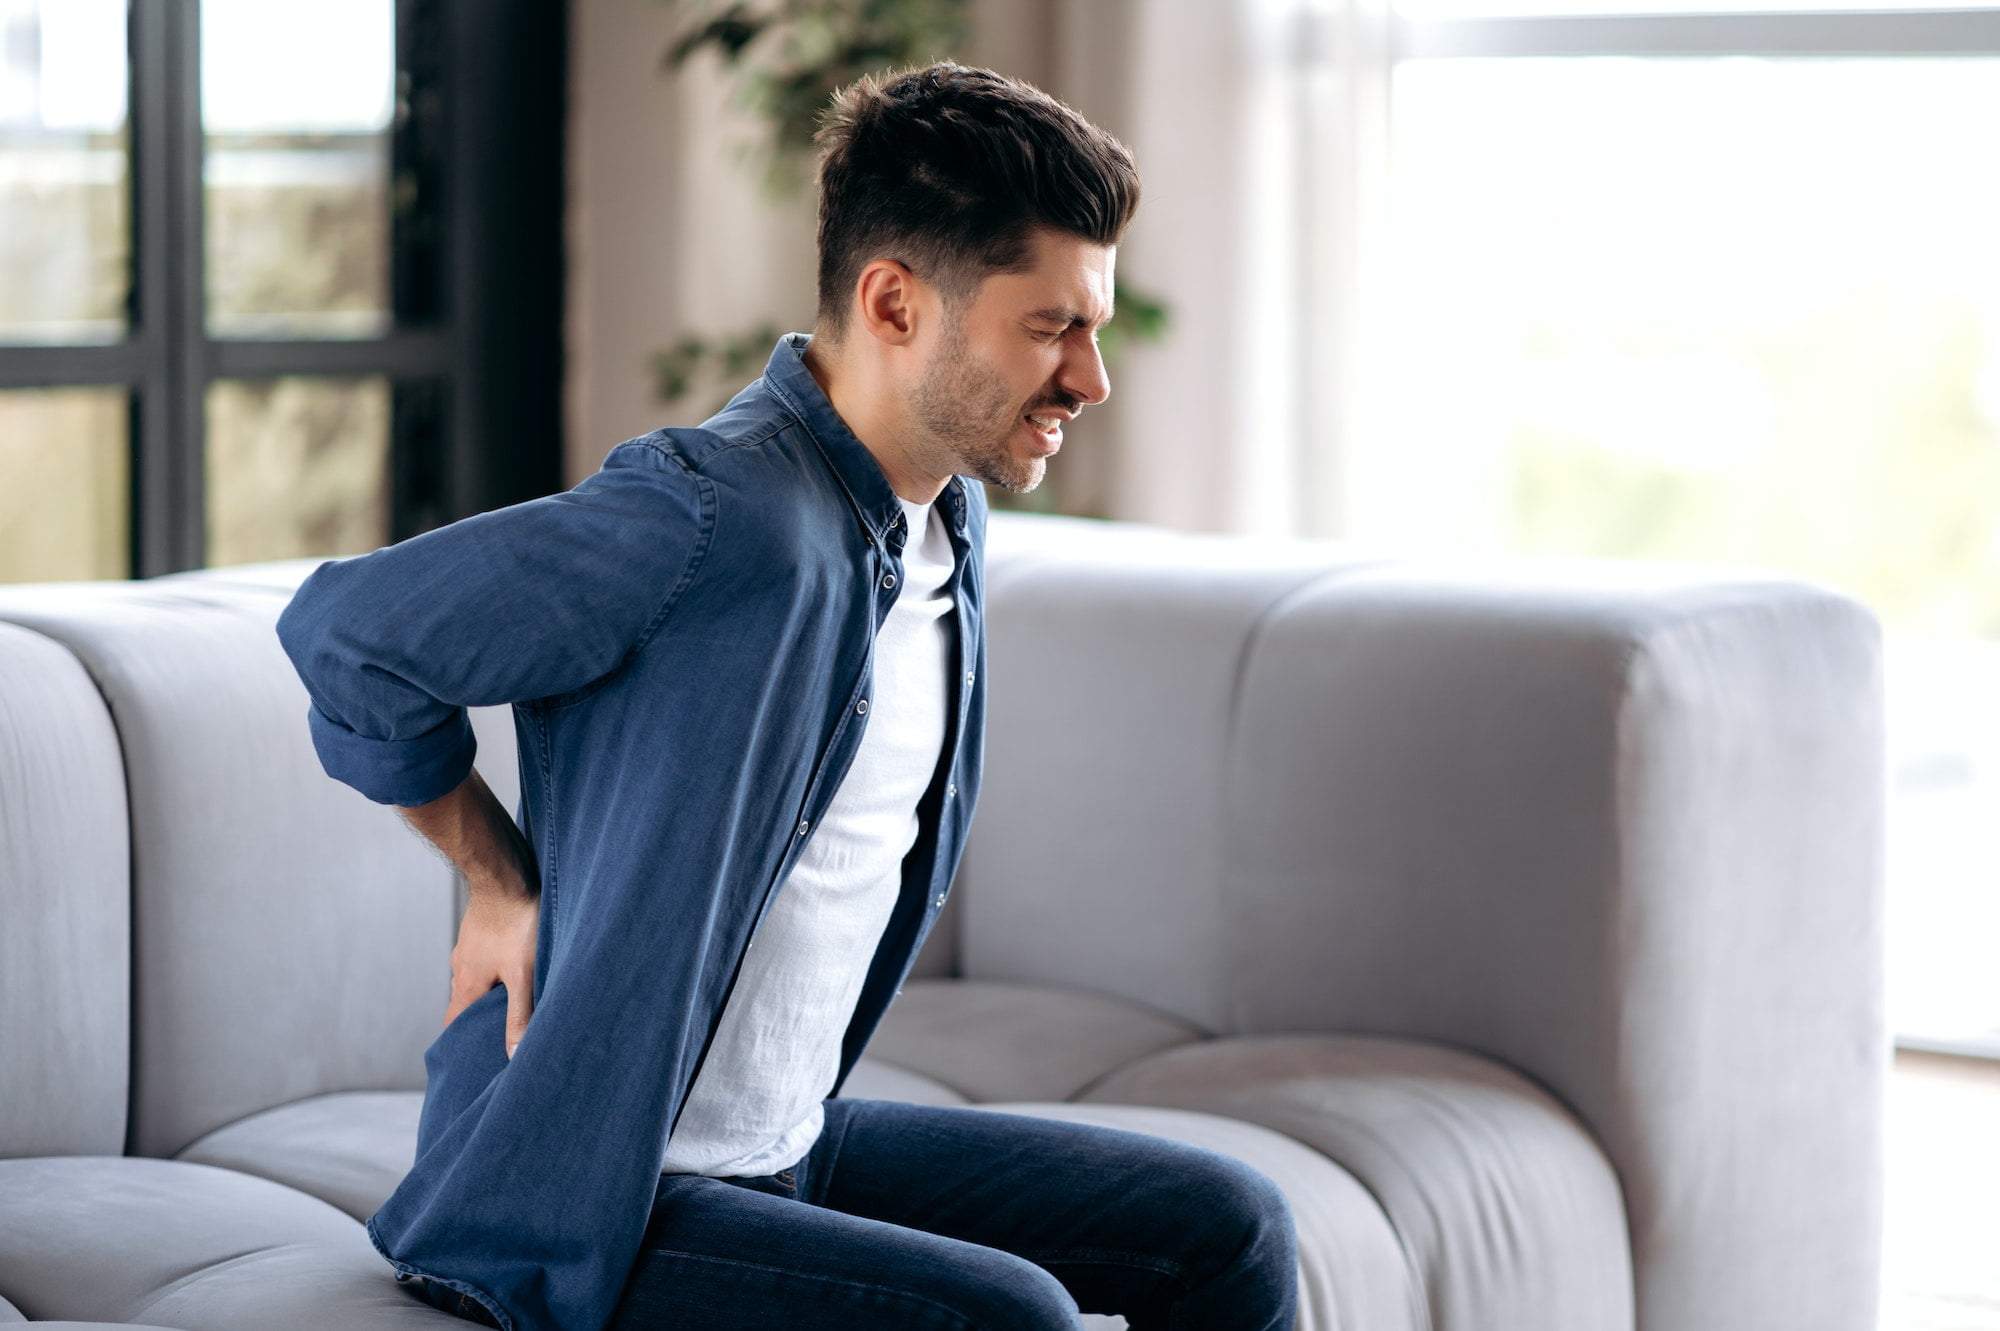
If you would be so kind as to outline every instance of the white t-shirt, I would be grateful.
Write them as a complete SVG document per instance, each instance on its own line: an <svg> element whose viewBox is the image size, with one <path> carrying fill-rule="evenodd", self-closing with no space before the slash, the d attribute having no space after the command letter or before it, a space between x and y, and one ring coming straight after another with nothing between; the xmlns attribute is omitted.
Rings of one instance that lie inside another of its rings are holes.
<svg viewBox="0 0 2000 1331"><path fill-rule="evenodd" d="M663 1172L738 1177L768 1174L793 1166L808 1152L822 1129L822 1104L838 1073L842 1040L873 955L900 892L901 863L918 834L917 808L939 761L946 730L953 602L946 588L955 561L945 522L931 507L900 500L909 528L898 595L877 632L867 722L855 758L755 936L666 1153Z"/></svg>

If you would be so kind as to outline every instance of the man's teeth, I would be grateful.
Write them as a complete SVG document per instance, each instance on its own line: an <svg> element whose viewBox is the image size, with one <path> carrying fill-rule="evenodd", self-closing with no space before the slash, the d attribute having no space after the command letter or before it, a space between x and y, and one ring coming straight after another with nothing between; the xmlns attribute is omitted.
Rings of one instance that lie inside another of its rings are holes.
<svg viewBox="0 0 2000 1331"><path fill-rule="evenodd" d="M1049 431L1058 428L1060 420L1054 417L1029 415L1027 419L1038 428L1044 431Z"/></svg>

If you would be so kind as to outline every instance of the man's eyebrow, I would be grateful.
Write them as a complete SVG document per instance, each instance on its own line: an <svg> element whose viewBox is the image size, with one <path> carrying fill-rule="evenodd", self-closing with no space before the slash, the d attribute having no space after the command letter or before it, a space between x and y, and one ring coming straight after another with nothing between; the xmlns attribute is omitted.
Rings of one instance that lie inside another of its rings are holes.
<svg viewBox="0 0 2000 1331"><path fill-rule="evenodd" d="M1033 320L1070 326L1074 325L1093 326L1092 321L1079 311L1069 306L1055 306L1042 308L1031 312L1028 317ZM1096 326L1109 322L1110 315L1106 315Z"/></svg>

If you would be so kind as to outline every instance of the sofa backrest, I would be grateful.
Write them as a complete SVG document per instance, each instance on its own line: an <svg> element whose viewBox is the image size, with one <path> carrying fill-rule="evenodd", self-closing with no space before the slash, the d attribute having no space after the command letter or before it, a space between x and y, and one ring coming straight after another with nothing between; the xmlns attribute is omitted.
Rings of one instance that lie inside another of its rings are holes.
<svg viewBox="0 0 2000 1331"><path fill-rule="evenodd" d="M0 1157L122 1153L125 1144L128 1082L130 945L125 797L117 737L98 691L81 665L61 644L27 630L0 623Z"/></svg>
<svg viewBox="0 0 2000 1331"><path fill-rule="evenodd" d="M1791 987L1790 1004L1867 1037L1879 872L1879 644L1866 610L1818 587L1750 570L1552 561L1362 563L1322 549L1314 567L1289 567L1257 544L1146 537L1129 548L999 517L989 547L989 709L984 782L958 890L957 974L1091 990L1148 1004L1215 1032L1362 1031L1460 1043L1526 1068L1603 1123L1629 1088L1609 1050L1630 1063L1641 1031L1664 1047L1717 1036L1662 1019L1698 1012L1725 1028L1728 987L1704 968L1716 948L1829 958L1784 971L1757 965L1742 989ZM1815 895L1812 950L1787 938L1786 901Z"/></svg>
<svg viewBox="0 0 2000 1331"><path fill-rule="evenodd" d="M29 628L68 648L96 687L64 708L108 707L122 753L131 841L132 1013L130 1150L169 1156L220 1125L301 1097L338 1090L421 1088L422 1055L443 1016L456 902L454 875L396 816L324 776L308 739L306 695L277 641L273 626L302 567L272 579L182 578L136 583L0 588L0 620ZM481 769L506 800L514 789L511 726L481 723ZM78 837L29 828L30 855L63 867L61 890L71 892ZM17 807L12 792L0 792L10 822ZM99 784L115 794L115 765Z"/></svg>
<svg viewBox="0 0 2000 1331"><path fill-rule="evenodd" d="M1224 1026L1230 993L1218 941L1235 926L1225 853L1225 778L1242 671L1263 624L1303 590L1368 567L1331 544L1180 535L1150 528L995 515L988 550L988 727L980 802L959 881L955 969L965 976L1095 989L1156 1007L1212 1030Z"/></svg>

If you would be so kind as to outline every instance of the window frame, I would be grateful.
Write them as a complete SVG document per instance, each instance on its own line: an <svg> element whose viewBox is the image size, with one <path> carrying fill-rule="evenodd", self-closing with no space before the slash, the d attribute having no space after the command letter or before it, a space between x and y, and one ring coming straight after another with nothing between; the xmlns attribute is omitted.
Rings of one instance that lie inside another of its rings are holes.
<svg viewBox="0 0 2000 1331"><path fill-rule="evenodd" d="M1850 57L1976 57L2000 54L2000 8L1887 11L1826 10L1523 16L1459 19L1396 19L1393 24L1392 59L1395 63L1418 59L1591 56L1700 57L1739 56L1775 58Z"/></svg>
<svg viewBox="0 0 2000 1331"><path fill-rule="evenodd" d="M396 109L391 131L390 330L355 340L211 337L205 315L200 38L201 0L131 0L128 9L130 290L124 339L97 345L0 344L0 389L123 387L130 402L130 574L142 578L205 564L206 389L217 380L289 376L385 376L391 387L388 493L392 542L479 511L552 492L561 486L563 159L567 61L567 5L539 0L396 0Z"/></svg>

